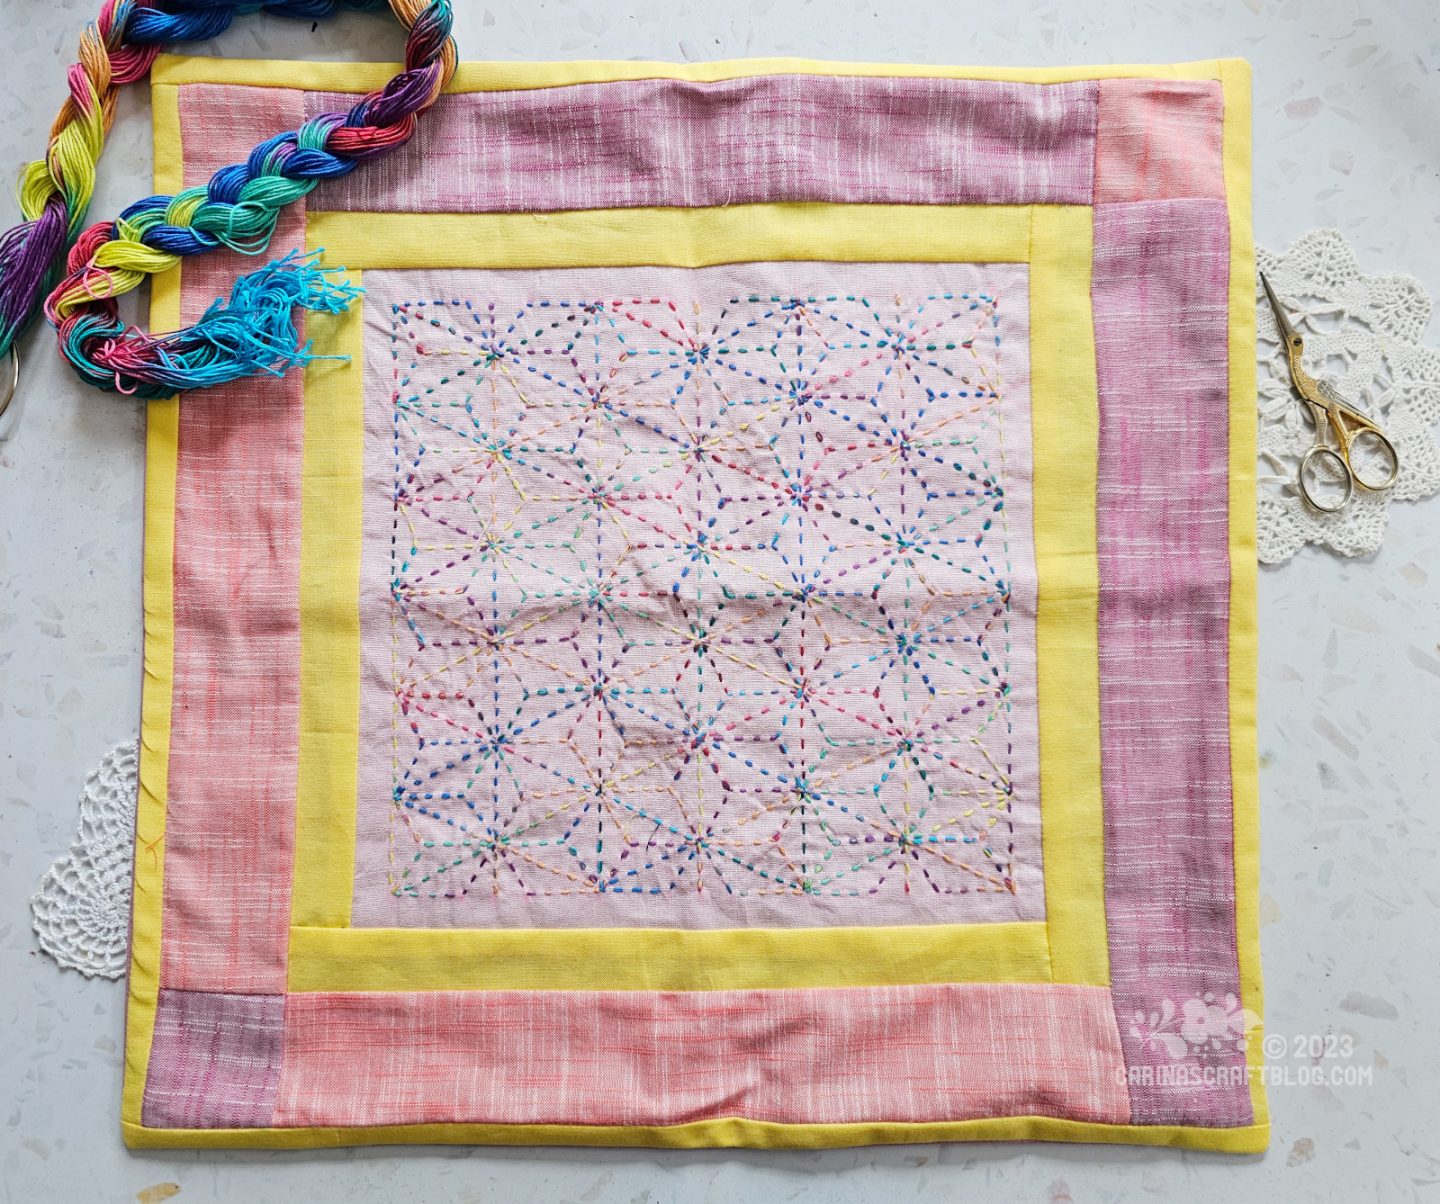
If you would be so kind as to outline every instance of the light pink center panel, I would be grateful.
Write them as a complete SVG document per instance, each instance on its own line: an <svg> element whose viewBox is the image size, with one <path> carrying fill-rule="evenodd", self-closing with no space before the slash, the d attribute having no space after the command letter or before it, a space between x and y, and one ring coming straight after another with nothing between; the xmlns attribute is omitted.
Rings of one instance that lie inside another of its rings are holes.
<svg viewBox="0 0 1440 1204"><path fill-rule="evenodd" d="M1044 918L1036 722L1026 268L1016 265L767 263L710 268L367 273L365 536L361 588L362 702L353 923L361 926L712 927L928 924Z"/></svg>

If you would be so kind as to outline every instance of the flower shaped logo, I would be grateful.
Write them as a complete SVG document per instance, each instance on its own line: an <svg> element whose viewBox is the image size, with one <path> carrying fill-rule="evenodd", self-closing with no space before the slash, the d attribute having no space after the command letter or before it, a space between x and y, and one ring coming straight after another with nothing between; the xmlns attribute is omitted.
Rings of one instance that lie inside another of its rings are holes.
<svg viewBox="0 0 1440 1204"><path fill-rule="evenodd" d="M1218 994L1206 992L1178 1003L1168 998L1162 999L1157 1009L1149 1012L1138 1010L1133 1014L1130 1035L1142 1041L1143 1048L1162 1051L1174 1062L1207 1052L1214 1053L1229 1050L1245 1052L1248 1034L1259 1024L1259 1018L1252 1010L1242 1007L1234 993Z"/></svg>

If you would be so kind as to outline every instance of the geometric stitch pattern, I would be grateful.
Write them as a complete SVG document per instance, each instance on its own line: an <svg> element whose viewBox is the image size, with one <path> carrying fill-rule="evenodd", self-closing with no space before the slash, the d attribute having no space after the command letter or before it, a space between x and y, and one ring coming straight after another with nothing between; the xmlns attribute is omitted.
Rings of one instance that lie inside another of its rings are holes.
<svg viewBox="0 0 1440 1204"><path fill-rule="evenodd" d="M786 898L1015 892L1011 578L1002 415L1001 298L982 292L879 298L849 294L732 296L710 316L674 297L557 296L505 308L473 297L393 303L390 582L391 728L390 892L400 898L728 895Z"/></svg>

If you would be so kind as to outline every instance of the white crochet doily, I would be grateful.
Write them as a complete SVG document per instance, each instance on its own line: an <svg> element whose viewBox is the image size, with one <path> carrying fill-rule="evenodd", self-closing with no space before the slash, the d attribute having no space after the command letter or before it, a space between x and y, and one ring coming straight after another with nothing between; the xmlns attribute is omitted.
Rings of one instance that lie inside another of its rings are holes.
<svg viewBox="0 0 1440 1204"><path fill-rule="evenodd" d="M1322 545L1343 556L1372 553L1382 542L1392 501L1414 501L1440 491L1440 453L1432 430L1440 419L1440 353L1420 345L1434 306L1421 285L1408 275L1362 275L1353 251L1335 229L1306 233L1283 255L1259 248L1256 259L1305 340L1305 363L1312 374L1331 380L1344 398L1380 424L1399 452L1399 474L1392 488L1373 494L1357 489L1349 504L1337 513L1320 513L1305 505L1294 484L1299 461L1316 439L1304 407L1293 393L1270 306L1257 280L1259 421L1258 555L1261 563L1282 563L1308 543Z"/></svg>
<svg viewBox="0 0 1440 1204"><path fill-rule="evenodd" d="M62 966L76 969L85 975L115 979L124 973L127 962L132 861L137 783L137 748L134 740L115 746L88 776L80 797L80 816L76 840L67 854L47 871L31 901L33 925L41 948Z"/></svg>

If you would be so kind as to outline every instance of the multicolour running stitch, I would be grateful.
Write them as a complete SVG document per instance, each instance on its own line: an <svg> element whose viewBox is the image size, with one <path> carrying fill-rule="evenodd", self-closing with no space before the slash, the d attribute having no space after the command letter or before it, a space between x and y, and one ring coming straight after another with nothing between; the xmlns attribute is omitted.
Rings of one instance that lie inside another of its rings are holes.
<svg viewBox="0 0 1440 1204"><path fill-rule="evenodd" d="M394 307L393 504L390 548L394 766L391 893L403 897L700 893L835 897L897 892L1013 892L1009 540L1004 514L1004 466L978 453L977 433L1000 421L998 301L954 293L881 310L865 296L737 297L707 326L667 298L532 302L517 314L462 300L419 301Z"/></svg>
<svg viewBox="0 0 1440 1204"><path fill-rule="evenodd" d="M22 223L0 236L0 356L14 351L14 344L60 272L67 245L66 274L45 300L43 310L58 332L62 351L83 380L103 389L154 398L262 373L280 374L312 358L293 323L293 307L335 312L357 294L319 266L315 257L287 256L238 280L228 304L218 300L196 325L154 338L119 320L115 299L188 256L223 247L257 255L269 245L279 212L324 180L347 174L364 161L405 143L455 71L450 0L389 0L389 6L408 32L404 70L344 113L325 113L256 147L246 162L218 171L206 186L141 200L115 219L81 230L93 193L96 165L113 118L118 86L144 78L164 43L216 37L239 14L262 11L313 21L338 10L380 8L384 0L108 0L81 39L78 62L68 70L70 96L53 123L47 156L26 166L20 187Z"/></svg>

